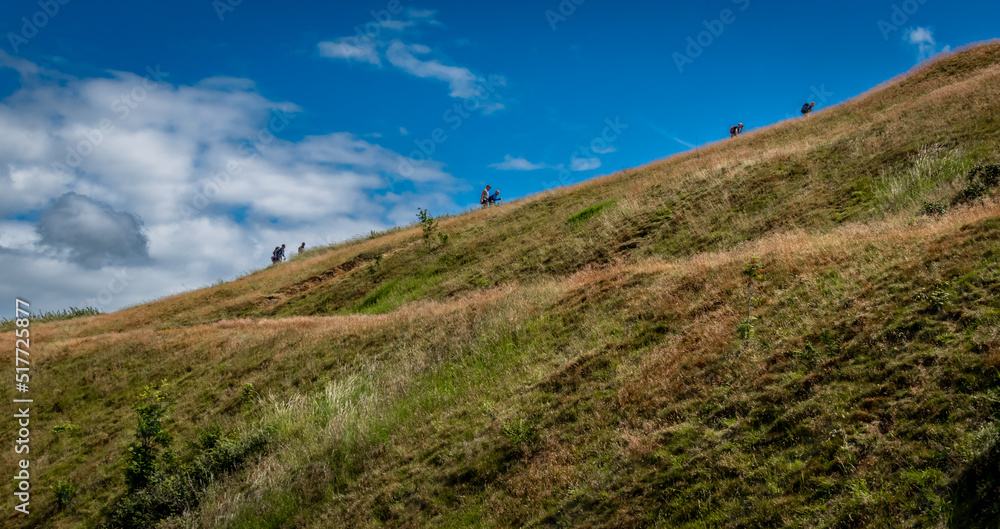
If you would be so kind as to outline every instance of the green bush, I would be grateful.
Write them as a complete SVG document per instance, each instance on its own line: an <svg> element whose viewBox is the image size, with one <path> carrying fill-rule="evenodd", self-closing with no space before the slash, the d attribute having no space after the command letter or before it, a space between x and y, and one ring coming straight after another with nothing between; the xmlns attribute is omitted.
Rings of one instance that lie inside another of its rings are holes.
<svg viewBox="0 0 1000 529"><path fill-rule="evenodd" d="M519 447L533 444L537 439L538 435L536 429L530 422L526 421L522 418L518 419L502 425L502 432L512 444Z"/></svg>
<svg viewBox="0 0 1000 529"><path fill-rule="evenodd" d="M159 388L146 388L140 396L143 403L135 408L137 413L137 424L135 434L135 441L129 445L126 451L126 464L124 472L127 484L130 490L136 490L147 486L157 469L157 459L159 450L169 448L172 440L168 433L163 429L163 422L169 410L169 396L161 390L167 385L163 383Z"/></svg>
<svg viewBox="0 0 1000 529"><path fill-rule="evenodd" d="M76 489L72 484L72 483L66 480L61 480L51 487L56 498L57 505L60 510L66 508L76 493Z"/></svg>
<svg viewBox="0 0 1000 529"><path fill-rule="evenodd" d="M972 202L981 198L994 188L1000 185L1000 165L992 164L981 165L974 167L968 174L968 182L965 188L953 199L952 204L955 205Z"/></svg>
<svg viewBox="0 0 1000 529"><path fill-rule="evenodd" d="M449 236L441 232L438 228L438 222L434 217L430 215L426 209L418 208L418 212L417 216L419 221L422 225L424 245L429 251L434 240L437 239L442 246L446 244Z"/></svg>
<svg viewBox="0 0 1000 529"><path fill-rule="evenodd" d="M924 202L922 208L922 214L928 216L939 216L944 215L947 211L948 206L942 202Z"/></svg>
<svg viewBox="0 0 1000 529"><path fill-rule="evenodd" d="M243 383L242 388L241 403L246 404L252 401L256 397L257 393L252 383Z"/></svg>
<svg viewBox="0 0 1000 529"><path fill-rule="evenodd" d="M202 432L195 447L195 452L191 460L183 464L167 466L156 471L142 488L131 489L115 500L105 512L105 527L112 528L135 529L152 527L162 520L197 508L205 488L219 477L237 470L253 456L265 452L274 431L268 427L255 430L235 440L222 434L215 426Z"/></svg>

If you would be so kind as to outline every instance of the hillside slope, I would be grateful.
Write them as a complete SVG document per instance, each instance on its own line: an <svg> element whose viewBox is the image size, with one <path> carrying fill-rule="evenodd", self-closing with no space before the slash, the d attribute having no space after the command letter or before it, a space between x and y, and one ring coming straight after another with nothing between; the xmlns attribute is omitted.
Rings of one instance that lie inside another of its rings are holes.
<svg viewBox="0 0 1000 529"><path fill-rule="evenodd" d="M637 168L508 204L441 220L447 243L424 243L419 225L325 248L228 283L110 314L32 326L34 512L18 518L8 495L0 518L5 527L454 527L1000 527L1000 207L995 199L1000 151L1000 44L987 44L947 57L838 107ZM125 450L135 438L137 406L153 402L140 393L166 380L171 457L157 459L149 482L126 484ZM752 294L753 336L743 341L736 332L748 306L744 269L754 256L765 266ZM0 473L14 475L14 460L5 454ZM13 445L12 427L0 430L0 441ZM0 398L15 398L6 384Z"/></svg>

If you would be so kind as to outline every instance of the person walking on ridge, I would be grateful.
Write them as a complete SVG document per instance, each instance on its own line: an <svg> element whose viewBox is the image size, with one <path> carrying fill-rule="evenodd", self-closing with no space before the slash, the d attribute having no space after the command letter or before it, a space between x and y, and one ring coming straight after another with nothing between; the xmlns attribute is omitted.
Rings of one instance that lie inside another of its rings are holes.
<svg viewBox="0 0 1000 529"><path fill-rule="evenodd" d="M303 241L301 245L298 249L298 254L300 254L304 252L305 251L306 243L304 242Z"/></svg>
<svg viewBox="0 0 1000 529"><path fill-rule="evenodd" d="M816 103L814 102L810 102L812 103L807 103L803 105L800 111L803 115L804 117L809 115L812 111L814 108Z"/></svg>
<svg viewBox="0 0 1000 529"><path fill-rule="evenodd" d="M487 206L489 203L490 194L491 186L488 184L481 194L481 198L480 202L481 206Z"/></svg>
<svg viewBox="0 0 1000 529"><path fill-rule="evenodd" d="M734 138L738 136L743 132L744 126L742 123L740 123L736 126L731 127L730 131L731 135L731 138Z"/></svg>

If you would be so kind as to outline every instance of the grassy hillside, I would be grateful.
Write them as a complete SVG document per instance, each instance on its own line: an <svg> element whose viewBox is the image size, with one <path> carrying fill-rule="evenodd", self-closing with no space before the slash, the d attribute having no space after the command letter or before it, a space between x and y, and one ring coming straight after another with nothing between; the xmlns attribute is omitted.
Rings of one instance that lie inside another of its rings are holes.
<svg viewBox="0 0 1000 529"><path fill-rule="evenodd" d="M1000 44L988 44L946 58L837 107L635 169L439 222L448 242L424 242L420 225L325 248L225 284L110 314L32 325L33 515L16 518L8 495L0 519L4 527L546 527L1000 527L1000 213L996 164L1000 164ZM153 414L160 404L169 408L161 425L172 440L140 483L126 481L126 448L135 441L138 406ZM754 256L763 266L750 303L754 333L745 340L736 335L748 305L745 268ZM0 473L13 476L15 461L7 452ZM12 420L0 440L13 444ZM1 335L6 344L15 341L9 324ZM14 399L10 385L2 385L0 398ZM169 397L155 402L146 387Z"/></svg>

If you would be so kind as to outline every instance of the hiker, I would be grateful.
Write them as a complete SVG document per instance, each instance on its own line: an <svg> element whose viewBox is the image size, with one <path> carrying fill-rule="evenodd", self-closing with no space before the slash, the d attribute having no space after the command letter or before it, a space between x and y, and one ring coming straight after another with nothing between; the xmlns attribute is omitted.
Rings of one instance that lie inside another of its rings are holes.
<svg viewBox="0 0 1000 529"><path fill-rule="evenodd" d="M272 264L276 263L279 261L279 257L280 247L276 246L272 253L272 255L271 260Z"/></svg>
<svg viewBox="0 0 1000 529"><path fill-rule="evenodd" d="M815 106L815 102L810 102L812 103L807 103L802 106L801 110L800 110L803 115L803 116L807 116L811 113Z"/></svg>
<svg viewBox="0 0 1000 529"><path fill-rule="evenodd" d="M277 262L280 262L285 260L285 246L283 243L276 251Z"/></svg>
<svg viewBox="0 0 1000 529"><path fill-rule="evenodd" d="M481 194L481 198L480 202L481 206L487 206L489 203L491 186L488 184Z"/></svg>
<svg viewBox="0 0 1000 529"><path fill-rule="evenodd" d="M501 201L502 199L499 194L499 190L495 190L493 195L491 195L488 199L488 203L491 204L495 204Z"/></svg>
<svg viewBox="0 0 1000 529"><path fill-rule="evenodd" d="M306 245L303 241L301 245L298 249L298 254L304 253Z"/></svg>
<svg viewBox="0 0 1000 529"><path fill-rule="evenodd" d="M731 127L730 131L731 135L731 138L734 138L738 136L742 133L744 127L742 123L740 123L736 126Z"/></svg>

